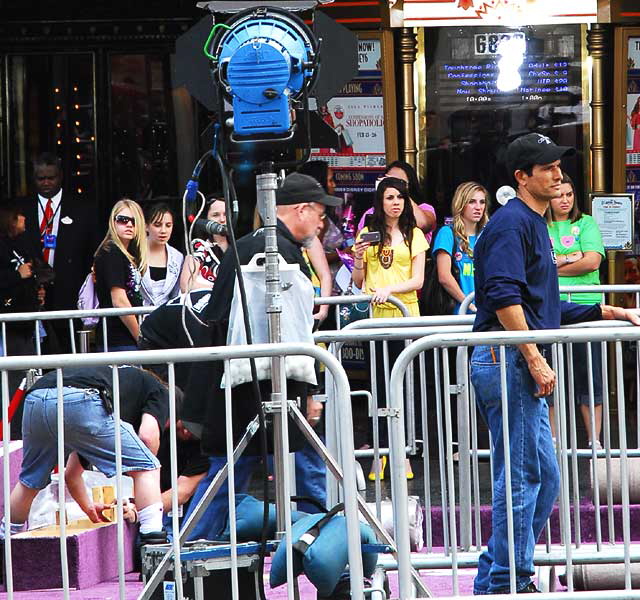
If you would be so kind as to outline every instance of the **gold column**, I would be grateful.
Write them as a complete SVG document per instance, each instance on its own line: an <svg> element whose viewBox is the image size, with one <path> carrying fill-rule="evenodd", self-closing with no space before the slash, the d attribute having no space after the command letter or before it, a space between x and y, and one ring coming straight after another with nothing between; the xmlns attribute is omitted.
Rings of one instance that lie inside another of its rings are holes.
<svg viewBox="0 0 640 600"><path fill-rule="evenodd" d="M604 80L604 69L603 58L608 47L607 30L602 24L591 24L587 34L587 48L592 58L591 122L591 160L592 164L591 181L591 187L594 194L607 193L606 170L604 137L605 117ZM615 283L616 259L616 251L607 249L607 283L611 284ZM607 350L609 362L608 375L610 381L615 381L615 350L610 343ZM617 413L617 392L615 384L609 387L610 409L613 413ZM609 294L609 303L615 304L615 295Z"/></svg>
<svg viewBox="0 0 640 600"><path fill-rule="evenodd" d="M414 82L413 67L416 59L417 51L417 39L413 29L407 27L403 27L400 34L399 51L400 61L402 66L403 96L403 102L402 107L404 142L403 155L403 159L415 167L417 154L416 140L415 121L416 106L414 100Z"/></svg>
<svg viewBox="0 0 640 600"><path fill-rule="evenodd" d="M608 47L607 29L601 24L592 24L587 33L587 48L592 58L591 127L591 149L592 169L591 186L593 193L606 193L606 164L604 134L605 123L604 76L604 64L603 60Z"/></svg>
<svg viewBox="0 0 640 600"><path fill-rule="evenodd" d="M604 141L605 118L604 77L604 56L608 49L609 43L606 26L597 23L591 25L587 33L587 47L592 59L591 124L591 160L592 164L591 183L592 193L601 194L612 190L607 190L606 173L605 140ZM607 251L608 275L608 282L612 284L615 280L616 251Z"/></svg>

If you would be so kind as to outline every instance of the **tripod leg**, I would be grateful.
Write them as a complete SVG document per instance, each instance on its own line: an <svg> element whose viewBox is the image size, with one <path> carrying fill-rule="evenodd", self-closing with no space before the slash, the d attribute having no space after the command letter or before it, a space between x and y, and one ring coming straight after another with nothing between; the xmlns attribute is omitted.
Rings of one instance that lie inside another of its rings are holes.
<svg viewBox="0 0 640 600"><path fill-rule="evenodd" d="M290 401L289 408L291 415L305 437L309 442L316 452L318 452L331 472L339 481L343 481L343 476L342 471L336 460L331 455L319 437L295 404ZM358 494L357 499L360 512L363 514L368 523L374 530L379 539L392 548L391 554L397 559L397 553L393 539L384 529L382 525L371 511L362 497ZM432 593L421 580L418 572L412 566L411 570L413 581L421 597L433 597Z"/></svg>

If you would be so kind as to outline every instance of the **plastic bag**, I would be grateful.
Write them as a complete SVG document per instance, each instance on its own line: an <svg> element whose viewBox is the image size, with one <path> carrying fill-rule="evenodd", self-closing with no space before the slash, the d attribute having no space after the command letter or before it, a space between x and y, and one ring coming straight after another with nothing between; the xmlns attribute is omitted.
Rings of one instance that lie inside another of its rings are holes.
<svg viewBox="0 0 640 600"><path fill-rule="evenodd" d="M313 324L314 289L311 282L300 270L297 264L293 265L287 264L280 256L280 268L282 315L281 320L281 342L313 343ZM249 318L253 344L269 343L268 321L266 311L266 292L264 267L259 265L258 261L264 258L264 254L257 254L248 265L242 267L243 276L247 299L247 304L250 309ZM241 301L238 282L236 281L229 319L229 325L227 335L227 345L243 345L247 344L244 323L244 314ZM285 370L287 378L316 385L316 378L313 357L296 355L285 356ZM230 361L230 378L232 387L251 381L250 360L246 359L234 359ZM271 379L271 357L255 358L258 380L267 380ZM221 388L225 385L223 377Z"/></svg>
<svg viewBox="0 0 640 600"><path fill-rule="evenodd" d="M99 303L96 290L95 289L95 276L93 268L86 277L79 291L78 295L77 306L79 310L91 310L99 308ZM96 326L99 321L99 317L85 317L81 319L86 327L92 328Z"/></svg>

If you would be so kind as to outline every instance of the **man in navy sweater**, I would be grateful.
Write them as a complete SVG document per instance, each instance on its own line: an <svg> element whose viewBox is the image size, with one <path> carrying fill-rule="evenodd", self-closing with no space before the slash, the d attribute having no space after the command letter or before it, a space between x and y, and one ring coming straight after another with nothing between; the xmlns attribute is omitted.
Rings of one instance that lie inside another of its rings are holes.
<svg viewBox="0 0 640 600"><path fill-rule="evenodd" d="M513 501L514 547L517 593L538 592L531 579L535 544L551 512L559 490L559 472L550 429L546 397L554 391L556 376L538 345L532 343L506 347L510 458L511 462L511 490L505 490L504 448L501 397L499 347L479 346L474 349L471 364L471 379L475 389L478 408L492 435L493 483L492 534L486 551L481 554L473 594L510 593L506 500L506 493L511 492ZM544 216L550 200L558 196L562 175L560 159L575 152L573 148L558 146L544 135L531 133L514 140L507 149L506 160L508 171L517 184L518 195L496 213L482 232L474 251L475 284L477 313L473 331L554 329L564 324L605 319L624 319L640 326L638 315L621 308L604 305L579 305L560 301L556 263Z"/></svg>

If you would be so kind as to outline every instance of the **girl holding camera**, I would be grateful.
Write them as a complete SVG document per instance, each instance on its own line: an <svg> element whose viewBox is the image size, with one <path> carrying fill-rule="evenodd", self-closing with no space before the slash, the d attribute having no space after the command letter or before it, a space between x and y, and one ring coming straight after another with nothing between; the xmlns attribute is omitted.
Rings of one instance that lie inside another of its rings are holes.
<svg viewBox="0 0 640 600"><path fill-rule="evenodd" d="M352 276L355 285L373 296L373 316L382 318L402 316L400 310L386 301L391 294L406 305L411 316L419 316L417 291L423 285L425 252L429 247L424 234L416 225L411 203L406 183L399 178L387 177L381 181L376 191L374 206L374 211L367 221L367 225L361 230L354 248L354 268Z"/></svg>
<svg viewBox="0 0 640 600"><path fill-rule="evenodd" d="M352 276L354 284L372 296L373 317L385 318L402 316L401 310L386 301L392 295L407 307L411 316L419 316L417 290L423 286L425 255L428 245L424 233L417 227L407 185L403 180L389 176L380 182L376 191L373 214L368 218L368 223L360 232L354 248L354 265ZM377 373L381 374L377 379L377 398L379 407L386 407L386 386L382 344L378 343L376 347ZM369 480L383 479L387 457L383 456L378 464L372 464ZM388 342L388 365L392 365L403 348L403 342ZM379 422L380 432L380 447L388 446L388 436L386 418ZM408 458L406 464L406 475L409 480L414 477Z"/></svg>

